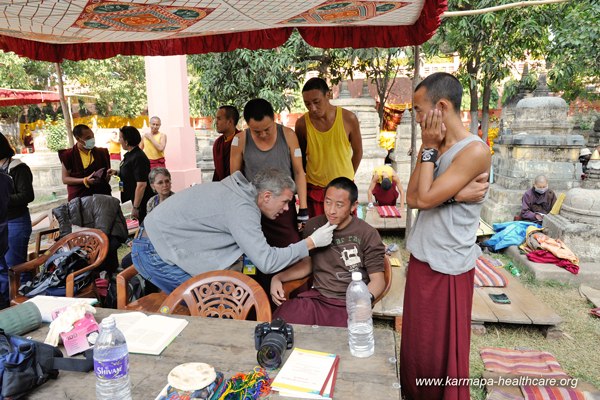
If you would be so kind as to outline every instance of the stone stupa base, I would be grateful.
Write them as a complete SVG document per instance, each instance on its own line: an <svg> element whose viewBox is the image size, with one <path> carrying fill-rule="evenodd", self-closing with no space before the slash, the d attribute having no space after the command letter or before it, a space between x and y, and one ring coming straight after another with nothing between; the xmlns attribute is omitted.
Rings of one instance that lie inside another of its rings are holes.
<svg viewBox="0 0 600 400"><path fill-rule="evenodd" d="M547 215L544 219L543 225L545 233L552 238L559 239L564 242L567 247L573 251L582 262L590 262L600 260L600 226L582 222L573 222L566 218L560 215Z"/></svg>
<svg viewBox="0 0 600 400"><path fill-rule="evenodd" d="M488 198L482 207L481 218L485 221L490 224L501 222L513 221L515 216L519 214L521 209L521 201L524 190L518 189L507 189L496 184L492 184L489 189Z"/></svg>

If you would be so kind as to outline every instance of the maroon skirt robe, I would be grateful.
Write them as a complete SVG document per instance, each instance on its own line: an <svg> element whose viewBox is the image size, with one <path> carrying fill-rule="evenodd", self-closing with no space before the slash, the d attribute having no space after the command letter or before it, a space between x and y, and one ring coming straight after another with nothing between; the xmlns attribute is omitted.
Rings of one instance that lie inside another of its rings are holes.
<svg viewBox="0 0 600 400"><path fill-rule="evenodd" d="M463 384L469 376L469 362L472 304L474 285L474 269L459 275L450 275L437 272L431 269L428 264L420 261L411 255L407 272L402 324L400 367L402 394L407 400L470 400L469 384ZM437 384L418 382L422 378L435 378L442 379ZM460 379L464 379L460 385Z"/></svg>

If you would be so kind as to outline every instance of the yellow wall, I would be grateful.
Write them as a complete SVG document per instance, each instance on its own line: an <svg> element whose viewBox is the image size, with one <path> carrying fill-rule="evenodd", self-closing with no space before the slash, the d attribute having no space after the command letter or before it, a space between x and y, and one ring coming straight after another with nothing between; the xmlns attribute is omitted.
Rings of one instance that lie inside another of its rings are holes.
<svg viewBox="0 0 600 400"><path fill-rule="evenodd" d="M130 118L115 116L106 117L96 116L88 116L84 117L74 118L73 122L73 126L80 124L84 124L92 127L94 119L96 121L96 125L100 128L121 128L122 126L129 125L141 129L144 125L144 121L148 127L149 125L149 116L139 116L134 118ZM42 128L46 125L44 120L37 120L39 121L28 123L20 123L20 136L22 140L26 133Z"/></svg>

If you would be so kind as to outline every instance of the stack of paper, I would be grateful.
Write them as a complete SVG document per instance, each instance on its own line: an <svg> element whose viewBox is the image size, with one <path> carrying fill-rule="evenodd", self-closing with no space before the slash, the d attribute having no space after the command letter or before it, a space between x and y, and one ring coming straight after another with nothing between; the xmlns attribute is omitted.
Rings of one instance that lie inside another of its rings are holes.
<svg viewBox="0 0 600 400"><path fill-rule="evenodd" d="M339 362L339 357L334 354L295 348L275 378L272 384L272 389L278 391L281 396L314 399L332 399Z"/></svg>

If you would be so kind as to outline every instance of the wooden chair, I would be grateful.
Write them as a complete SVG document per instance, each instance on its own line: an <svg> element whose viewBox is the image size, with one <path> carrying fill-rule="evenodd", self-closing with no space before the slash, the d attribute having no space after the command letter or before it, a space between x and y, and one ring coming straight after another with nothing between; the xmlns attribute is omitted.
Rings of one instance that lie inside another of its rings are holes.
<svg viewBox="0 0 600 400"><path fill-rule="evenodd" d="M203 273L189 279L173 291L160 306L160 313L169 314L181 304L185 303L192 316L214 317L245 320L253 308L256 312L256 321L271 322L271 311L268 297L260 285L253 279L239 272L230 270L219 270Z"/></svg>
<svg viewBox="0 0 600 400"><path fill-rule="evenodd" d="M302 291L306 290L310 288L312 284L312 276L307 277L303 278L286 282L283 283L283 288L285 295L286 299L292 298ZM373 303L374 305L378 302L387 294L390 289L392 282L392 268L389 256L385 254L384 261L384 275L385 285L384 289L380 295L376 297Z"/></svg>
<svg viewBox="0 0 600 400"><path fill-rule="evenodd" d="M39 272L39 268L44 265L48 258L60 249L65 248L69 249L78 246L87 252L89 259L89 265L66 276L66 297L95 297L95 292L93 283L83 288L75 295L74 292L74 281L75 277L88 271L92 271L102 264L107 254L109 247L109 242L108 238L102 231L95 229L87 229L72 233L60 239L49 249L42 255L33 260L17 265L8 270L9 277L10 299L12 305L20 304L29 298L18 294L18 289L21 284L21 275L28 272L34 275Z"/></svg>
<svg viewBox="0 0 600 400"><path fill-rule="evenodd" d="M48 228L41 229L35 232L35 239L33 244L29 246L28 253L28 260L33 260L39 257L40 254L48 250L51 246L58 238L60 233L58 220L53 215L51 209L49 212L40 216L34 220L32 220L32 228L34 227L47 218L49 222Z"/></svg>
<svg viewBox="0 0 600 400"><path fill-rule="evenodd" d="M134 311L155 312L159 312L160 307L167 297L167 294L163 292L152 293L131 302L129 302L128 283L138 272L133 265L131 265L118 274L116 278L117 292L117 309ZM189 315L189 311L184 307L177 312L172 312L178 314Z"/></svg>
<svg viewBox="0 0 600 400"><path fill-rule="evenodd" d="M169 311L165 314L190 315L204 315L202 314L193 314L194 311L187 308L188 301L185 299L177 301L176 306L165 304L168 296L165 292L151 293L139 299L129 302L129 293L127 293L127 284L138 272L132 264L117 275L117 308L120 310L139 311L156 313L163 312L163 306L169 307ZM262 321L271 321L271 311L266 293L254 280L241 273L227 270L218 270L204 273L192 278L173 291L172 297L180 288L182 292L186 290L181 287L193 284L192 280L209 277L214 282L225 282L232 276L246 283L246 286L250 288L256 303L254 305L257 315L257 320ZM248 289L241 288L240 290L248 291ZM263 313L268 309L268 315ZM195 304L196 300L195 301L188 304ZM247 316L247 311L243 319ZM248 305L251 309L252 304Z"/></svg>

